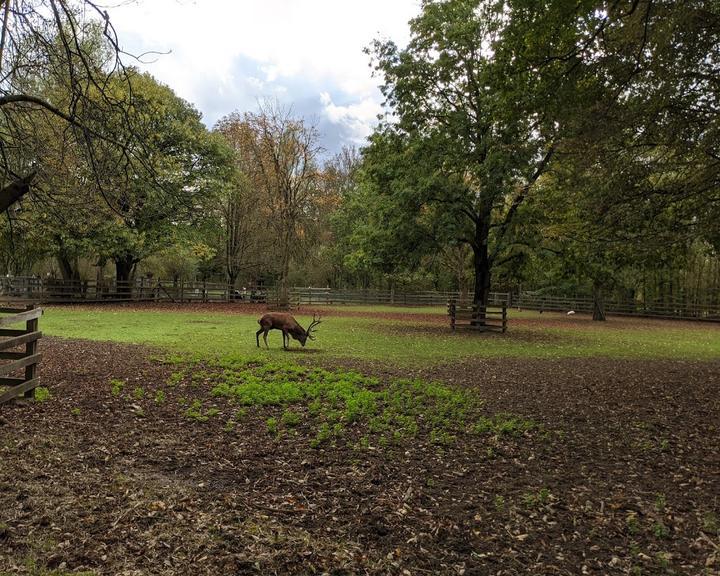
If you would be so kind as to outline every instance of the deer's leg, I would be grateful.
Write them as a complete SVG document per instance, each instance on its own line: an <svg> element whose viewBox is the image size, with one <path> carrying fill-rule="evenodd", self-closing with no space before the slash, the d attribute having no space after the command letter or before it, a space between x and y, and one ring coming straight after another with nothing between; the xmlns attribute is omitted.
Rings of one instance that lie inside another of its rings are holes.
<svg viewBox="0 0 720 576"><path fill-rule="evenodd" d="M264 341L266 345L266 348L269 348L267 341L268 330L264 330L263 337Z"/></svg>
<svg viewBox="0 0 720 576"><path fill-rule="evenodd" d="M261 328L256 332L256 337L257 347L260 347L259 340L259 335L265 331L263 330L265 329Z"/></svg>
<svg viewBox="0 0 720 576"><path fill-rule="evenodd" d="M284 329L283 332L283 346L287 351L288 347L290 338L288 334ZM286 345L286 341L287 339L287 343Z"/></svg>

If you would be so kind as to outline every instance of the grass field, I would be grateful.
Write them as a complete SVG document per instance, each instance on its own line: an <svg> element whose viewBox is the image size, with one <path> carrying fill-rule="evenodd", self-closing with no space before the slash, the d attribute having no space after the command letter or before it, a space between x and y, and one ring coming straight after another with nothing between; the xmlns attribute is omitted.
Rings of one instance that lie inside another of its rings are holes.
<svg viewBox="0 0 720 576"><path fill-rule="evenodd" d="M485 334L451 333L439 308L421 318L416 308L404 319L393 318L391 314L407 309L350 307L345 312L375 313L379 316L327 316L321 325L315 342L309 342L303 352L335 358L351 358L410 365L426 365L456 359L478 357L555 358L578 357L697 359L720 358L720 326L697 323L611 319L606 323L595 323L576 317L511 311L508 334ZM273 358L283 354L280 333L276 331L269 334L270 351L256 348L257 314L198 312L113 310L80 310L50 306L42 318L42 330L49 335L72 338L146 344L197 357ZM307 325L311 317L298 314L299 323ZM292 347L298 350L299 344L293 340Z"/></svg>

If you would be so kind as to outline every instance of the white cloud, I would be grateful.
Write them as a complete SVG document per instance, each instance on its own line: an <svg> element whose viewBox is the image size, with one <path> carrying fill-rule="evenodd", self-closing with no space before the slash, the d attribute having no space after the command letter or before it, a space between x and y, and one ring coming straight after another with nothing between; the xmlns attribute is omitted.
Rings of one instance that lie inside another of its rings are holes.
<svg viewBox="0 0 720 576"><path fill-rule="evenodd" d="M381 100L376 79L372 77L368 56L362 52L375 38L390 38L403 45L408 37L407 21L419 11L419 0L145 0L141 3L120 5L109 12L124 48L133 54L148 51L170 51L169 55L159 55L154 63L143 66L159 79L169 85L182 97L192 102L213 122L222 114L262 96L287 92L283 98L290 102L303 85L314 87L315 94L323 90L345 105L337 106L331 100L321 110L332 121L346 124L354 135L362 133L377 114ZM239 62L254 62L257 69L246 77L238 77ZM219 94L228 102L231 97L238 101L227 110L216 110Z"/></svg>
<svg viewBox="0 0 720 576"><path fill-rule="evenodd" d="M320 96L320 101L323 106L323 112L330 122L342 126L347 137L355 144L362 144L371 133L377 117L381 113L382 108L379 102L372 98L368 97L357 103L344 106L336 105L328 92L323 92Z"/></svg>

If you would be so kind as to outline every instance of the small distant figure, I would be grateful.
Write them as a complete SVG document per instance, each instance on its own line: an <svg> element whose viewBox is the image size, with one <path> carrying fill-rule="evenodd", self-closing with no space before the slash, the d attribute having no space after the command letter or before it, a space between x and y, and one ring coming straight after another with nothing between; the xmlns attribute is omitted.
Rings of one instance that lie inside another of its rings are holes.
<svg viewBox="0 0 720 576"><path fill-rule="evenodd" d="M568 316L576 314L574 310L571 310L567 312L567 314Z"/></svg>

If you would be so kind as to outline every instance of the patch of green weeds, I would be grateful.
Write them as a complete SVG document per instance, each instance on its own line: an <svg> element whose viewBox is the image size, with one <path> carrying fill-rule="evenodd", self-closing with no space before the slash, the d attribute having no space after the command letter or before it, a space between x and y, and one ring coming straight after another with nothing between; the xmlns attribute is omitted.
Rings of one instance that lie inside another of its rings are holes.
<svg viewBox="0 0 720 576"><path fill-rule="evenodd" d="M718 515L713 512L708 512L703 515L702 522L702 531L708 534L716 535L720 535L720 520L718 517Z"/></svg>
<svg viewBox="0 0 720 576"><path fill-rule="evenodd" d="M290 427L294 427L300 424L302 418L300 413L287 409L282 413L281 420L284 425Z"/></svg>
<svg viewBox="0 0 720 576"><path fill-rule="evenodd" d="M493 503L496 510L500 511L504 510L505 506L505 498L501 495L496 495L494 498Z"/></svg>
<svg viewBox="0 0 720 576"><path fill-rule="evenodd" d="M133 395L136 400L140 400L144 398L145 394L145 391L143 387L136 387L133 391Z"/></svg>
<svg viewBox="0 0 720 576"><path fill-rule="evenodd" d="M315 438L310 441L310 446L313 448L319 448L323 444L329 441L332 437L332 430L329 424L323 423L320 427L317 433Z"/></svg>
<svg viewBox="0 0 720 576"><path fill-rule="evenodd" d="M547 488L543 488L536 493L525 493L522 497L523 504L528 508L534 509L542 507L546 505L550 502L550 493Z"/></svg>
<svg viewBox="0 0 720 576"><path fill-rule="evenodd" d="M112 395L117 397L121 394L124 388L125 384L124 380L116 379L111 379L110 381L111 391Z"/></svg>
<svg viewBox="0 0 720 576"><path fill-rule="evenodd" d="M81 409L77 407L71 410L71 414L74 416L80 416L81 412Z"/></svg>
<svg viewBox="0 0 720 576"><path fill-rule="evenodd" d="M490 434L500 436L504 435L517 436L534 429L538 426L534 421L522 418L505 413L499 413L489 418L487 417L482 417L477 420L474 426L474 432L478 434Z"/></svg>
<svg viewBox="0 0 720 576"><path fill-rule="evenodd" d="M278 421L276 418L272 417L266 420L266 425L268 433L275 436L278 434Z"/></svg>
<svg viewBox="0 0 720 576"><path fill-rule="evenodd" d="M444 446L448 446L454 444L456 440L456 437L445 430L439 429L441 430L432 429L430 436L430 442L437 445Z"/></svg>
<svg viewBox="0 0 720 576"><path fill-rule="evenodd" d="M194 420L198 422L204 422L208 421L211 415L216 415L219 412L214 412L214 414L209 413L214 409L211 409L206 412L203 411L203 405L201 400L195 399L185 411L185 416L190 419Z"/></svg>
<svg viewBox="0 0 720 576"><path fill-rule="evenodd" d="M664 494L660 493L659 492L656 496L655 504L654 505L657 512L661 513L665 510L666 506L666 498Z"/></svg>
<svg viewBox="0 0 720 576"><path fill-rule="evenodd" d="M176 371L171 374L167 380L166 383L168 386L173 387L175 386L183 380L186 374L182 371Z"/></svg>
<svg viewBox="0 0 720 576"><path fill-rule="evenodd" d="M641 528L637 513L633 512L629 512L626 518L625 524L628 531L631 535L635 535L640 533Z"/></svg>
<svg viewBox="0 0 720 576"><path fill-rule="evenodd" d="M43 402L47 401L51 398L51 394L49 389L45 387L36 387L34 390L34 398L35 402Z"/></svg>
<svg viewBox="0 0 720 576"><path fill-rule="evenodd" d="M156 404L160 404L164 403L166 399L166 395L164 391L162 390L157 390L154 399Z"/></svg>
<svg viewBox="0 0 720 576"><path fill-rule="evenodd" d="M533 422L505 414L477 421L476 416L482 403L472 392L443 384L415 379L399 379L386 382L351 371L338 370L334 371L279 362L245 361L224 359L212 364L204 371L198 371L204 381L212 382L211 395L217 398L223 398L246 409L264 407L270 410L272 419L272 434L279 434L284 429L297 427L304 419L317 430L310 443L314 448L344 435L345 431L361 427L368 438L359 442L360 447L370 447L374 437L381 446L398 445L405 439L423 435L440 448L455 444L459 436L475 429L490 431L496 434L519 434L535 427Z"/></svg>
<svg viewBox="0 0 720 576"><path fill-rule="evenodd" d="M24 566L26 573L30 576L96 576L96 572L86 571L79 572L51 569L38 564L36 560L30 557L27 557L24 562ZM9 576L10 573L1 572L0 576Z"/></svg>
<svg viewBox="0 0 720 576"><path fill-rule="evenodd" d="M661 568L666 571L670 569L670 561L672 556L666 552L658 552L655 556L656 564Z"/></svg>
<svg viewBox="0 0 720 576"><path fill-rule="evenodd" d="M658 521L652 525L652 531L656 538L660 539L664 539L669 537L670 531L667 526L665 526L662 522Z"/></svg>
<svg viewBox="0 0 720 576"><path fill-rule="evenodd" d="M204 370L199 370L192 373L190 380L192 386L196 387L205 382L211 380L211 374Z"/></svg>

